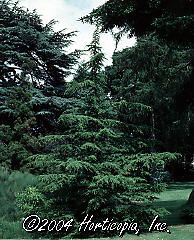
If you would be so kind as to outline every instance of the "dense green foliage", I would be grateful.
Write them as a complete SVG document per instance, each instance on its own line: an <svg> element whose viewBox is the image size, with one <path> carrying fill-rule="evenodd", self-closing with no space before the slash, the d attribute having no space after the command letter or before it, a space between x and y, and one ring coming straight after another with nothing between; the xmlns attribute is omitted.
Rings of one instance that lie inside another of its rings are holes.
<svg viewBox="0 0 194 240"><path fill-rule="evenodd" d="M111 217L119 222L133 219L145 227L157 212L151 203L164 188L166 181L181 174L187 174L193 155L193 95L187 92L192 89L193 66L188 62L192 59L191 42L193 32L188 30L192 20L192 5L189 1L181 11L164 1L120 1L116 4L110 0L82 20L97 24L92 41L86 48L91 58L86 62L80 63L72 81L66 83L66 78L77 61L80 51L67 54L74 33L55 32L53 28L54 20L44 26L36 12L30 12L9 1L1 1L0 6L2 14L0 23L0 100L0 163L3 168L0 174L1 187L0 198L5 204L1 212L0 223L3 227L0 236L9 238L11 232L18 237L26 237L24 232L18 230L18 224L21 219L31 214L37 214L43 218L68 220L72 217L78 223L88 214L93 214L98 221ZM104 69L103 61L105 57L99 43L101 30L111 30L116 26L129 34L138 36L136 46L113 54L113 64ZM188 47L185 47L185 40L170 38L177 20L183 23L181 34L188 31ZM38 235L34 233L33 237L45 236L50 237L52 233L43 232ZM53 233L55 237L64 237L66 232ZM71 234L78 234L77 229L73 228ZM164 31L165 27L160 22L168 24L168 28ZM10 191L4 191L7 186Z"/></svg>
<svg viewBox="0 0 194 240"><path fill-rule="evenodd" d="M132 36L141 37L146 34L155 32L162 38L175 41L176 43L188 45L189 44L193 45L193 41L194 37L192 27L194 19L194 4L192 0L170 0L172 1L164 0L149 0L145 1L141 0L125 0L121 1L113 0L107 0L106 3L94 10L88 15L82 18L82 21L97 25L101 27L102 31L112 30L116 27Z"/></svg>
<svg viewBox="0 0 194 240"><path fill-rule="evenodd" d="M120 1L116 3L114 0L109 0L106 3L94 10L88 15L82 18L82 21L97 25L103 31L114 31L117 27L120 32L115 35L118 42L123 33L132 36L136 36L137 42L135 47L127 49L115 54L113 58L113 66L107 67L107 72L109 83L109 88L113 96L122 97L129 99L137 99L153 108L154 118L155 134L160 146L159 151L177 151L183 154L186 164L187 172L191 162L193 161L193 129L192 125L193 119L193 102L194 80L193 55L193 31L192 29L194 5L193 1L182 0L178 1L167 1L163 0L157 1L136 1L130 0ZM179 176L180 172L179 170L177 175Z"/></svg>
<svg viewBox="0 0 194 240"><path fill-rule="evenodd" d="M70 44L72 42L71 37L75 35L74 31L70 33L65 33L62 31L54 32L53 27L56 21L50 21L47 25L43 25L42 21L36 12L30 12L19 7L17 3L13 3L6 1L1 1L0 5L1 13L1 26L0 30L1 38L0 48L1 58L0 63L1 69L0 73L1 79L1 86L11 86L18 81L22 81L21 74L30 77L31 81L35 87L41 85L44 81L44 85L50 84L58 87L64 83L64 77L69 74L69 70L76 60L76 53L67 54L65 50Z"/></svg>
<svg viewBox="0 0 194 240"><path fill-rule="evenodd" d="M194 134L192 125L193 119L193 108L191 104L187 107L187 99L188 95L183 97L184 103L180 97L180 94L184 82L189 82L192 69L189 67L185 67L185 64L188 60L188 52L183 50L176 50L172 49L164 42L154 36L147 36L138 41L135 47L115 53L113 57L113 65L106 68L106 74L107 78L108 90L114 99L122 99L128 102L137 102L146 105L150 107L150 113L147 118L143 118L143 123L152 126L152 136L155 140L154 151L169 151L182 153L187 159L188 168L192 160L193 146L192 142ZM179 165L177 169L180 167L179 171L176 171L176 175L180 177L180 174L183 174L183 166ZM143 109L139 112L143 114Z"/></svg>

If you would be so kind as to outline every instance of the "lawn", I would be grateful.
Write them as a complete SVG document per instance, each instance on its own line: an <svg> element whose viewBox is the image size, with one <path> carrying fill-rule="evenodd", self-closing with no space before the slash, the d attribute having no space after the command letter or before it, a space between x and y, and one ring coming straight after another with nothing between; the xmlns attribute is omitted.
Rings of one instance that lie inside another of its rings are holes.
<svg viewBox="0 0 194 240"><path fill-rule="evenodd" d="M177 226L174 226L170 227L171 233L172 234L164 233L153 233L143 234L139 236L131 235L126 235L122 238L118 237L110 238L101 238L101 240L194 240L194 225L181 225ZM88 240L97 240L97 238L92 238Z"/></svg>
<svg viewBox="0 0 194 240"><path fill-rule="evenodd" d="M168 224L169 225L180 225L184 224L184 222L182 218L181 220L180 214L182 210L188 199L191 192L194 187L194 182L177 182L169 184L167 190L160 194L159 199L155 201L154 205L158 207L162 207L166 208L169 212L169 216L168 214L164 219Z"/></svg>
<svg viewBox="0 0 194 240"><path fill-rule="evenodd" d="M181 219L180 215L181 211L188 199L189 195L194 187L194 182L176 182L169 184L169 185L166 191L165 191L158 196L159 198L153 204L157 207L164 207L169 211L169 215L168 215L162 220L165 221L169 226L169 228L171 232L171 234L165 233L161 233L157 232L155 233L141 234L140 236L130 235L126 235L122 238L117 237L111 238L102 238L102 240L120 240L118 239L127 240L194 240L194 225L185 225L183 220ZM89 239L92 240L98 240L96 239Z"/></svg>
<svg viewBox="0 0 194 240"><path fill-rule="evenodd" d="M172 234L164 233L157 233L147 234L143 234L139 236L130 235L126 235L122 238L117 237L113 238L105 238L101 240L120 240L118 239L127 240L194 240L194 225L179 225L181 226L176 226L170 227L171 233Z"/></svg>

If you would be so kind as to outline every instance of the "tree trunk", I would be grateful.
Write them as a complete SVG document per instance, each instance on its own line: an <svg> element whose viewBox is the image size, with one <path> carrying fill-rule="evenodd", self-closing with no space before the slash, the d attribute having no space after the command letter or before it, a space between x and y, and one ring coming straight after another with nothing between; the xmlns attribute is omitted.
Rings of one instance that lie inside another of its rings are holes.
<svg viewBox="0 0 194 240"><path fill-rule="evenodd" d="M194 188L190 194L189 198L187 202L188 205L194 205Z"/></svg>

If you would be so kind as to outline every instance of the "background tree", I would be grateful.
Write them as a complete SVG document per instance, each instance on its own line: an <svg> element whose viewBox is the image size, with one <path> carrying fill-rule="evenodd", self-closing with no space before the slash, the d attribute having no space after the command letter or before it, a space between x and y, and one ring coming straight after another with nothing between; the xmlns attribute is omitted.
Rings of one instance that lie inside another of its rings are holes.
<svg viewBox="0 0 194 240"><path fill-rule="evenodd" d="M2 238L8 238L13 237L25 238L26 234L22 230L20 226L21 216L19 210L16 206L16 195L28 186L32 187L32 176L24 173L30 171L25 166L27 158L37 152L37 137L45 132L50 133L53 131L56 119L63 111L64 107L63 98L65 87L65 78L69 75L73 65L76 63L79 51L72 53L67 52L68 47L71 43L75 32L65 33L62 31L56 32L52 29L56 21L52 21L45 25L43 24L41 19L35 11L31 12L20 7L17 3L10 1L0 1L1 14L0 25L0 115L0 165L5 168L0 172L1 188L0 198L3 203L7 201L6 205L1 210L0 222L2 230L0 234ZM4 198L3 192L7 187L8 193Z"/></svg>
<svg viewBox="0 0 194 240"><path fill-rule="evenodd" d="M1 55L0 62L0 68L1 86L11 86L21 81L21 73L26 76L30 76L30 81L33 83L34 87L41 87L41 85L52 85L56 87L64 86L64 78L67 77L71 68L75 63L78 52L68 54L66 50L68 46L72 43L72 38L75 34L75 32L65 33L61 31L56 32L52 29L55 23L54 19L44 26L41 19L35 11L31 12L20 7L17 2L5 1L0 2L1 17L0 26L1 41L0 44L0 51Z"/></svg>
<svg viewBox="0 0 194 240"><path fill-rule="evenodd" d="M189 0L174 0L170 1L164 0L160 0L154 1L150 0L146 1L138 0L126 0L124 1L108 0L101 6L95 9L88 15L80 19L84 22L86 22L100 26L102 31L108 31L113 29L116 27L120 29L124 29L131 36L141 37L154 32L162 38L179 43L181 45L183 44L188 47L188 44L193 46L193 34L192 27L194 19L193 15L194 7L194 2Z"/></svg>
<svg viewBox="0 0 194 240"><path fill-rule="evenodd" d="M187 51L171 49L168 45L159 39L153 36L148 36L139 40L134 47L115 53L113 57L113 65L106 68L106 73L109 91L112 98L117 99L124 99L131 103L138 103L146 105L150 107L150 112L148 112L147 117L142 119L142 123L146 126L151 138L155 138L155 145L154 150L158 152L164 151L179 152L188 156L188 165L186 171L188 171L189 164L192 160L190 154L193 150L192 145L193 132L191 124L193 118L192 115L192 109L190 106L189 113L187 108L180 114L175 105L175 96L177 96L177 92L181 91L182 84L190 79L191 68L185 68L185 63L188 54ZM180 177L184 175L183 166L182 164L176 167L176 177ZM143 115L143 108L141 112ZM175 174L175 169L173 171Z"/></svg>
<svg viewBox="0 0 194 240"><path fill-rule="evenodd" d="M56 118L62 110L63 106L61 96L64 96L65 86L65 78L70 72L70 70L77 60L78 52L71 53L67 54L67 49L72 41L71 37L75 35L75 32L65 33L62 31L56 32L52 29L56 21L50 21L47 25L43 25L42 20L35 11L31 12L20 7L17 2L7 1L1 1L0 6L1 11L0 30L1 39L0 44L0 96L1 100L0 111L2 160L1 163L12 169L19 170L22 166L22 162L33 150L31 144L36 136L46 131L48 132L53 130Z"/></svg>
<svg viewBox="0 0 194 240"><path fill-rule="evenodd" d="M190 164L193 160L193 130L192 126L193 116L193 92L194 88L193 67L193 36L192 25L194 20L193 15L194 4L193 1L182 0L178 1L167 1L163 0L155 1L138 1L128 0L117 3L113 0L106 1L106 3L94 10L88 15L82 18L81 20L101 27L101 31L111 31L117 28L123 32L127 33L131 37L136 36L138 44L136 48L140 47L140 42L147 36L151 34L152 40L149 47L149 41L147 38L147 46L152 54L151 46L153 46L153 35L160 40L160 45L165 49L166 63L168 63L168 58L175 59L170 64L170 68L166 65L164 73L160 72L158 64L162 58L156 55L161 53L155 48L155 56L158 62L150 62L149 60L154 60L145 49L139 48L143 57L140 57L143 69L139 63L136 69L140 78L147 77L147 87L142 86L141 90L144 91L149 86L153 86L153 94L161 94L158 99L161 103L156 107L160 108L163 104L159 116L167 120L157 123L157 115L155 124L161 127L157 128L164 132L171 126L170 133L168 130L164 139L162 135L158 140L162 140L165 144L165 148L168 146L173 146L184 155L183 161L190 167ZM149 90L150 94L146 101L151 100L147 105L152 105L153 96ZM163 78L163 86L157 81L153 80ZM130 70L124 70L130 80ZM118 78L123 85L123 78L122 80L123 73L119 72L122 74ZM132 87L131 82L127 81L128 88ZM172 74L177 80L171 82ZM175 62L180 58L180 66ZM123 56L122 61L122 66L125 61ZM169 87L169 91L165 91L166 87ZM145 69L149 74L145 75ZM181 145L185 145L182 149ZM145 60L148 64L146 66Z"/></svg>

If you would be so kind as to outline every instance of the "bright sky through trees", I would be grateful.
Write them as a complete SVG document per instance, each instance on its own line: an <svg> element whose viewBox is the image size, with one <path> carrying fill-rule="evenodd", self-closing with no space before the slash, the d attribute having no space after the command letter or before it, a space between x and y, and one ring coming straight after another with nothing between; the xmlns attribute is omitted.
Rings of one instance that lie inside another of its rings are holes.
<svg viewBox="0 0 194 240"><path fill-rule="evenodd" d="M103 0L45 0L32 0L34 1L28 0L21 0L21 4L30 10L37 9L37 12L41 14L43 19L46 23L52 19L58 20L58 24L56 25L57 29L62 29L67 28L68 31L78 31L77 37L74 38L74 43L71 47L72 50L77 49L84 49L85 46L91 42L93 30L94 30L94 26L90 26L89 24L82 24L78 19L83 16L89 13L93 9L107 1ZM111 64L111 57L113 52L115 48L115 43L111 35L112 34L102 34L101 39L101 44L104 50L107 59L106 64ZM136 40L134 38L130 39L125 36L119 44L118 47L118 51L126 47L132 46Z"/></svg>

